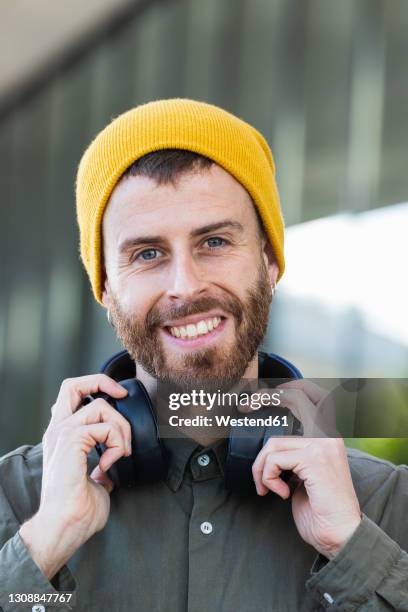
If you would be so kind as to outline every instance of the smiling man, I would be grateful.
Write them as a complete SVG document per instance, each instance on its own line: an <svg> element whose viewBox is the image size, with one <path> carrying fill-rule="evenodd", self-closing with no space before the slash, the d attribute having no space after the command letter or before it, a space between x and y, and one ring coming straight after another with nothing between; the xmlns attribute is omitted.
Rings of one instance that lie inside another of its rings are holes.
<svg viewBox="0 0 408 612"><path fill-rule="evenodd" d="M92 142L81 160L77 180L77 207L82 257L96 300L103 305L125 350L109 359L100 373L63 381L41 444L22 447L0 459L0 609L7 611L27 610L25 601L84 611L224 612L322 610L408 610L408 566L406 517L408 508L408 470L355 451L346 451L343 440L294 435L265 438L250 466L250 489L244 494L247 473L239 470L233 487L226 486L234 443L213 434L163 439L167 470L159 477L147 479L153 462L145 461L141 482L131 488L113 484L109 471L117 462L145 460L140 445L145 423L129 425L142 410L141 399L126 417L102 396L87 402L87 395L102 392L123 403L132 395L124 379L139 381L152 395L158 382L176 384L179 388L232 386L241 379L286 378L287 406L294 414L302 404L317 410L323 397L318 387L302 379L297 368L281 357L258 351L266 332L275 287L284 272L283 223L272 156L264 137L242 120L217 107L190 99L159 100L133 109L112 121ZM292 488L283 473L293 471Z"/></svg>
<svg viewBox="0 0 408 612"><path fill-rule="evenodd" d="M266 330L271 299L271 285L275 286L279 271L271 246L261 227L249 194L232 176L218 165L192 152L167 150L147 155L132 165L115 188L104 216L103 228L106 275L103 301L124 344L140 367L138 377L145 382L148 377L190 385L202 381L235 381L243 377L256 378L258 373L257 350ZM172 167L178 171L172 182L164 180L163 167Z"/></svg>

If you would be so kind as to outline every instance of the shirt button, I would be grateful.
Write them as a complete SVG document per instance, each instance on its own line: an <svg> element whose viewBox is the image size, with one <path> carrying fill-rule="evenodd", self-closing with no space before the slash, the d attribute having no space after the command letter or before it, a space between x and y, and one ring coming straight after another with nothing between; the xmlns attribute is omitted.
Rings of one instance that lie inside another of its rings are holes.
<svg viewBox="0 0 408 612"><path fill-rule="evenodd" d="M210 457L206 454L202 454L204 455L200 455L197 459L198 464L203 467L207 466L210 462Z"/></svg>
<svg viewBox="0 0 408 612"><path fill-rule="evenodd" d="M213 531L213 527L211 523L206 521L207 522L203 522L200 526L202 533L207 535L212 533L211 532Z"/></svg>

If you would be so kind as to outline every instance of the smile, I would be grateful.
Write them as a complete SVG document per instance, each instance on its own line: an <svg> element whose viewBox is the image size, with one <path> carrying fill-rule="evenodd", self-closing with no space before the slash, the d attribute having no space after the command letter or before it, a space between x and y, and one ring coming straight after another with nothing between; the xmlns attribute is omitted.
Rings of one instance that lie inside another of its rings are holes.
<svg viewBox="0 0 408 612"><path fill-rule="evenodd" d="M203 319L199 321L195 324L192 323L185 326L178 326L170 327L169 330L172 336L179 338L194 338L200 335L205 335L209 333L214 329L216 329L221 322L221 317L214 317L207 319Z"/></svg>
<svg viewBox="0 0 408 612"><path fill-rule="evenodd" d="M205 317L201 319L195 317L195 322L186 322L182 325L165 326L162 330L166 338L171 344L189 348L197 348L212 343L224 330L228 320L227 318L221 316Z"/></svg>

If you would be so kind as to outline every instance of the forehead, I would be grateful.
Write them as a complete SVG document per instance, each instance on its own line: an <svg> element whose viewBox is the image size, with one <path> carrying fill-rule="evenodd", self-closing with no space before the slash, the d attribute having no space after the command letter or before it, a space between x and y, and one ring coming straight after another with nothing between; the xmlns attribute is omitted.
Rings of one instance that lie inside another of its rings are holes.
<svg viewBox="0 0 408 612"><path fill-rule="evenodd" d="M247 191L235 178L215 163L209 168L182 174L175 183L157 184L156 180L143 176L129 176L118 183L111 196L103 218L103 234L119 234L123 236L126 231L142 224L150 229L169 230L174 224L179 227L183 224L188 225L198 221L202 225L206 222L210 223L226 217L248 223L257 219L253 203Z"/></svg>

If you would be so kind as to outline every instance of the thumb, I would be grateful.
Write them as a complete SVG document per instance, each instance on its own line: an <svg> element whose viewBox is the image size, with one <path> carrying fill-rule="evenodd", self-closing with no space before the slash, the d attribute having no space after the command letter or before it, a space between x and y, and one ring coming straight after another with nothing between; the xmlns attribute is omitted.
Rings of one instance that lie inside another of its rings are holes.
<svg viewBox="0 0 408 612"><path fill-rule="evenodd" d="M110 494L114 488L114 484L105 472L103 472L100 468L98 464L94 469L90 475L90 478L97 484L102 485Z"/></svg>

